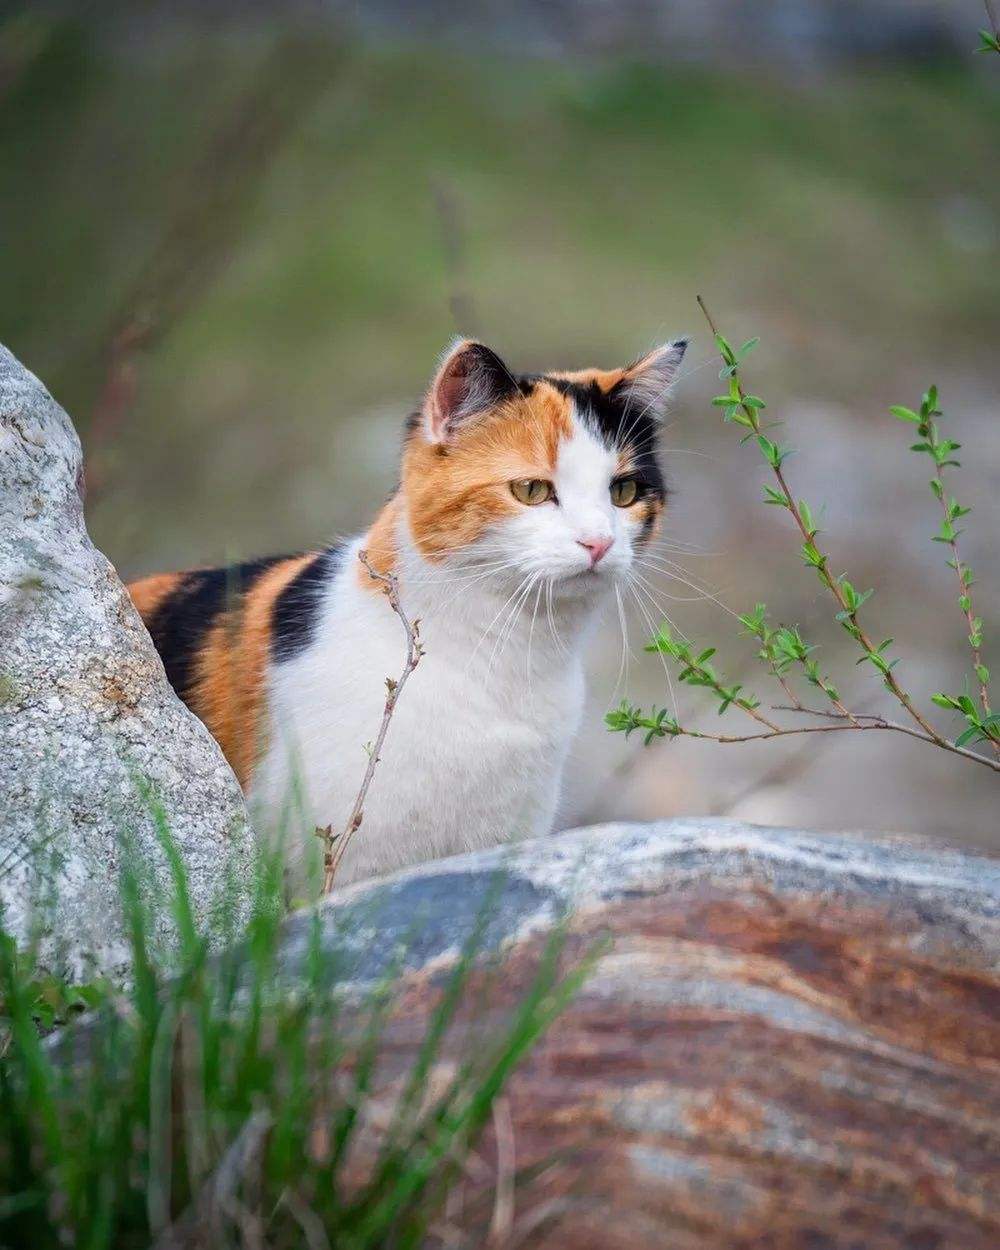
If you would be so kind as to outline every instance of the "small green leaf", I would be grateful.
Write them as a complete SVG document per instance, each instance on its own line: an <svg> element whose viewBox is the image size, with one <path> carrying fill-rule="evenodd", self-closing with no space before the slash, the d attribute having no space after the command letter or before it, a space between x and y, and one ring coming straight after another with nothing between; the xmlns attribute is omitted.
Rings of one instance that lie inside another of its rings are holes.
<svg viewBox="0 0 1000 1250"><path fill-rule="evenodd" d="M722 334L715 333L714 339L721 355L728 365L733 366L737 363L736 357L731 346Z"/></svg>

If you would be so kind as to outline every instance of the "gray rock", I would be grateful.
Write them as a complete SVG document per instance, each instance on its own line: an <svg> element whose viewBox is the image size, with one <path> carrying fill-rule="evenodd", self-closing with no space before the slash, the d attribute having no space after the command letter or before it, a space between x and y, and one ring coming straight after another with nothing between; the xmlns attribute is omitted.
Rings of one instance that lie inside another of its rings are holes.
<svg viewBox="0 0 1000 1250"><path fill-rule="evenodd" d="M245 907L250 885L252 837L238 784L212 737L173 694L156 652L115 571L87 536L80 497L81 447L71 421L36 378L0 346L0 893L7 927L22 941L36 936L42 965L83 978L98 972L120 979L127 976L128 957L118 905L118 876L127 844L153 869L154 886L169 889L168 869L144 786L153 787L185 865L196 916L207 919L225 895L238 912ZM161 916L161 939L170 940L169 922Z"/></svg>
<svg viewBox="0 0 1000 1250"><path fill-rule="evenodd" d="M439 1001L446 971L488 899L494 902L484 947L505 952L501 963L490 959L472 991L472 1017L426 1081L444 1080L472 1035L486 1045L502 1034L529 990L553 924L567 914L566 966L596 952L592 975L515 1074L505 1094L506 1140L516 1152L515 1232L547 1212L544 1232L518 1243L554 1250L731 1250L742 1247L896 1250L914 1246L988 1250L1000 1243L1000 1195L995 1184L1000 1132L1000 862L912 838L812 834L711 818L642 825L609 824L431 864L338 891L318 910L328 954L361 986L387 973L392 959L406 969L396 1010L382 1037L383 1064L372 1092L371 1123L385 1123ZM488 1137L477 1153L491 1164L469 1174L450 1200L449 1244L485 1245L494 1204L494 1144ZM315 912L292 917L286 934L285 973L294 980Z"/></svg>

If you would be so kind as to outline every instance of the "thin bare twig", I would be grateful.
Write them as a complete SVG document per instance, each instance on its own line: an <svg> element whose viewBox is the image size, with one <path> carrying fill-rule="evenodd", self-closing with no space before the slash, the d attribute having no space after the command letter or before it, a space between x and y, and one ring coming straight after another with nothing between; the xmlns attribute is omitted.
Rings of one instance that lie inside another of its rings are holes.
<svg viewBox="0 0 1000 1250"><path fill-rule="evenodd" d="M390 606L402 623L406 637L406 654L403 669L398 679L385 678L386 696L382 720L376 739L368 754L368 762L352 812L343 831L337 835L333 834L331 825L316 831L325 843L323 895L330 894L336 873L351 840L362 822L364 805L400 694L424 653L419 632L419 620L410 621L400 603L398 582L394 574L377 570L370 562L367 551L361 550L357 556L374 582L380 583Z"/></svg>
<svg viewBox="0 0 1000 1250"><path fill-rule="evenodd" d="M784 727L775 730L742 735L723 735L691 730L680 727L673 731L671 737L684 736L728 744L774 739L780 737L851 731L877 730L898 732L935 745L1000 772L1000 762L992 760L946 740L932 738L921 731L904 724L879 718L859 718L861 723L844 722L833 725ZM839 715L829 714L839 720Z"/></svg>
<svg viewBox="0 0 1000 1250"><path fill-rule="evenodd" d="M996 761L957 745L949 740L932 737L908 725L879 716L854 713L827 712L802 706L778 705L774 710L800 713L837 721L835 725L783 727L773 731L743 735L720 735L677 727L671 735L699 738L729 744L814 733L874 730L897 732L934 745L984 765L1000 773L1000 761Z"/></svg>

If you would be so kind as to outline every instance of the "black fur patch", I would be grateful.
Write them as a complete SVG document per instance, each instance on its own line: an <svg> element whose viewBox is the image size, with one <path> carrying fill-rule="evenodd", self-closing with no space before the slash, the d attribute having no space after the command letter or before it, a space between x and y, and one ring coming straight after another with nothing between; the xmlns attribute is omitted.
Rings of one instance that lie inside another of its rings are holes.
<svg viewBox="0 0 1000 1250"><path fill-rule="evenodd" d="M275 662L287 661L306 648L314 637L321 593L336 571L342 552L342 547L335 545L321 552L297 574L276 599L273 612L271 655Z"/></svg>
<svg viewBox="0 0 1000 1250"><path fill-rule="evenodd" d="M186 575L173 593L160 604L148 623L149 632L162 659L168 679L176 693L183 699L189 692L195 658L206 635L223 611L237 603L240 598L271 567L286 557L274 556L225 567L194 571Z"/></svg>
<svg viewBox="0 0 1000 1250"><path fill-rule="evenodd" d="M492 407L510 398L518 392L519 388L515 379L501 358L491 348L479 343L473 343L462 353L461 368L464 375L470 379L476 379L472 389L481 391L486 406Z"/></svg>
<svg viewBox="0 0 1000 1250"><path fill-rule="evenodd" d="M595 382L584 383L544 376L544 380L571 399L579 416L608 447L620 450L631 449L636 467L634 474L644 493L663 498L666 494L666 485L656 454L660 426L656 414L635 409L621 383L605 393Z"/></svg>

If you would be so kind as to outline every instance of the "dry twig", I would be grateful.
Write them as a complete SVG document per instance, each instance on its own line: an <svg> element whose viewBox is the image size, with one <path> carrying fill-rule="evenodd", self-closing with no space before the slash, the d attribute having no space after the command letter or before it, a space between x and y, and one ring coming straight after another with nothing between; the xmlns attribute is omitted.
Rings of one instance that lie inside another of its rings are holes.
<svg viewBox="0 0 1000 1250"><path fill-rule="evenodd" d="M323 894L328 894L332 889L336 873L351 840L362 822L364 805L381 753L398 699L405 685L424 653L419 634L419 620L410 621L401 606L397 579L391 572L379 572L370 562L367 551L361 550L357 556L372 579L380 583L392 609L400 619L406 635L406 657L399 679L385 678L386 696L382 720L375 742L369 752L368 764L351 814L343 831L339 834L333 834L331 825L315 831L322 838L325 848Z"/></svg>

